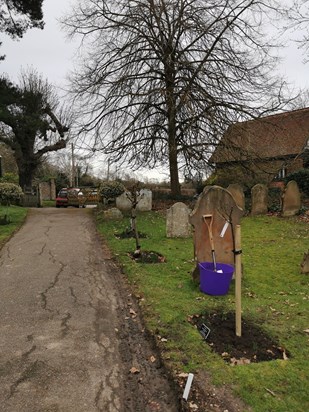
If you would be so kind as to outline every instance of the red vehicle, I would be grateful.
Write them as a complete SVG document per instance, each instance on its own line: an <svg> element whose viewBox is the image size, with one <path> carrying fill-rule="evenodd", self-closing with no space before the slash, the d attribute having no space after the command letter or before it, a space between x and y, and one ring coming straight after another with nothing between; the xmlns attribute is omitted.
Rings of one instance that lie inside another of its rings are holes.
<svg viewBox="0 0 309 412"><path fill-rule="evenodd" d="M77 188L62 188L59 192L56 198L56 206L57 208L61 207L65 207L72 206L79 207L78 199L78 195L81 189ZM72 203L71 204L71 200L70 203L68 198L72 199L73 198L77 199L77 201Z"/></svg>
<svg viewBox="0 0 309 412"><path fill-rule="evenodd" d="M70 206L77 207L85 207L88 205L97 205L100 199L99 194L97 188L88 187L83 189L77 188L62 188L59 192L56 198L56 208L62 207L66 207Z"/></svg>

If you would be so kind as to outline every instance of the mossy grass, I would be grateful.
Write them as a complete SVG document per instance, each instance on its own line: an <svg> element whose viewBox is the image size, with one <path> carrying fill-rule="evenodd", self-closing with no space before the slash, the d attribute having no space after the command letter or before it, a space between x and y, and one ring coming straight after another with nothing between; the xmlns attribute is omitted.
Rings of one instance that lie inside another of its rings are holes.
<svg viewBox="0 0 309 412"><path fill-rule="evenodd" d="M43 200L42 205L42 207L55 207L55 200Z"/></svg>
<svg viewBox="0 0 309 412"><path fill-rule="evenodd" d="M194 267L192 239L168 239L165 235L165 216L159 212L149 212L138 215L138 229L148 236L141 240L142 249L155 251L165 256L167 262L160 264L143 264L133 261L128 254L134 250L134 239L118 239L113 235L122 231L128 226L128 221L101 221L98 215L98 229L104 237L117 258L140 300L147 327L156 335L168 339L163 344L163 356L173 371L186 372L208 371L215 385L231 385L235 393L241 398L256 412L270 412L303 411L309 409L309 357L308 334L304 331L309 329L308 305L309 301L308 283L309 277L300 273L300 265L304 252L308 249L309 237L309 225L294 218L286 219L270 216L244 218L241 223L243 252L242 259L244 270L242 290L242 303L243 315L257 323L271 336L290 352L291 356L289 360L279 360L239 366L231 366L225 362L221 356L213 352L195 328L188 321L189 316L207 311L217 310L222 313L235 310L234 285L233 281L228 295L213 297L201 293L197 284L192 281L191 272Z"/></svg>

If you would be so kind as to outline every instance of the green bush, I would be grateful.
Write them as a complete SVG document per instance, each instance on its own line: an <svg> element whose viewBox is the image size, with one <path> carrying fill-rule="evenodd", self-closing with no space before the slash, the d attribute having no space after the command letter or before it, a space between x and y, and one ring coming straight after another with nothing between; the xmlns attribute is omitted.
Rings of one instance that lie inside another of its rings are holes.
<svg viewBox="0 0 309 412"><path fill-rule="evenodd" d="M9 183L5 182L6 183L0 183L0 200L1 204L8 205L9 205L13 202L14 202L18 201L21 197L23 193L21 188L20 186L13 183Z"/></svg>
<svg viewBox="0 0 309 412"><path fill-rule="evenodd" d="M10 172L6 172L8 173L4 173L3 177L0 178L0 183L11 183L18 184L19 179L18 175L15 174Z"/></svg>
<svg viewBox="0 0 309 412"><path fill-rule="evenodd" d="M282 189L276 187L272 187L268 189L268 208L270 212L280 212L282 207L281 206Z"/></svg>
<svg viewBox="0 0 309 412"><path fill-rule="evenodd" d="M114 199L119 196L123 193L125 192L125 188L123 184L117 181L105 181L100 185L99 190L99 192L103 199L107 200L110 199Z"/></svg>
<svg viewBox="0 0 309 412"><path fill-rule="evenodd" d="M285 178L285 183L287 183L292 180L296 181L301 192L307 197L309 197L309 169L302 169L298 171L290 174Z"/></svg>

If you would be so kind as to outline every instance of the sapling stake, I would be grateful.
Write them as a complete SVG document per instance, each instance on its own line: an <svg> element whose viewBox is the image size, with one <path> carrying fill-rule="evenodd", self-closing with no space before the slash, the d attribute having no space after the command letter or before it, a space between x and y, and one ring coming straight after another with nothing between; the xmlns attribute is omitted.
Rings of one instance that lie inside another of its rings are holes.
<svg viewBox="0 0 309 412"><path fill-rule="evenodd" d="M240 225L236 225L235 232L235 252L234 250L235 256L235 312L236 320L235 318L236 324L236 336L241 337L242 333L241 326L241 230Z"/></svg>

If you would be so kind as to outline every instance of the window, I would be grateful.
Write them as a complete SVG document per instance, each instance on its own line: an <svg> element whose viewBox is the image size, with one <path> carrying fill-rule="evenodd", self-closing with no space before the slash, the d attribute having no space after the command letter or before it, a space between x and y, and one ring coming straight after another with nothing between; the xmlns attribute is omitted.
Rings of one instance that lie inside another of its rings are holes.
<svg viewBox="0 0 309 412"><path fill-rule="evenodd" d="M276 177L276 179L277 179L281 180L285 178L287 174L287 170L286 167L282 167L281 170L280 169Z"/></svg>

